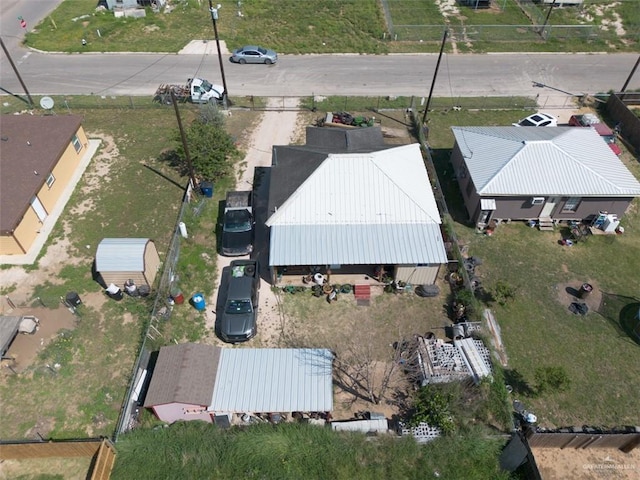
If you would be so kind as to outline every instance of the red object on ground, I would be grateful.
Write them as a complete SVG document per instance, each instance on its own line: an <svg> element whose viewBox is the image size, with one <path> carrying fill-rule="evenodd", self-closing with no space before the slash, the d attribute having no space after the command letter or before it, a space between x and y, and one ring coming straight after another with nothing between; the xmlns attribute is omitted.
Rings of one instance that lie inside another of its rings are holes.
<svg viewBox="0 0 640 480"><path fill-rule="evenodd" d="M370 285L366 284L362 284L360 285L356 284L355 286L354 293L356 299L367 300L371 299L371 289Z"/></svg>
<svg viewBox="0 0 640 480"><path fill-rule="evenodd" d="M182 292L181 292L176 295L171 297L174 299L175 304L183 304L184 302L184 296Z"/></svg>

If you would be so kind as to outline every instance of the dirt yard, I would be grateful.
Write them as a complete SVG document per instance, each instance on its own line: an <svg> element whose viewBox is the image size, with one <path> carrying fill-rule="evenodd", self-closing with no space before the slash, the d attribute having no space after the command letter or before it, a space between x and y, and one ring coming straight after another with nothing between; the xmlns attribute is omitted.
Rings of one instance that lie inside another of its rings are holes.
<svg viewBox="0 0 640 480"><path fill-rule="evenodd" d="M532 451L543 480L599 480L603 479L612 480L635 480L640 478L640 449L635 449L628 454L616 449L567 449L533 448Z"/></svg>

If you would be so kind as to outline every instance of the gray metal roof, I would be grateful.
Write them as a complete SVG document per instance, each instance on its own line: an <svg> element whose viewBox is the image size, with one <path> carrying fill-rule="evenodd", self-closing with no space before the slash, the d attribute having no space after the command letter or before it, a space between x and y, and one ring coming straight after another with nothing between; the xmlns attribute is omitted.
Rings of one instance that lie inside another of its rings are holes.
<svg viewBox="0 0 640 480"><path fill-rule="evenodd" d="M273 266L298 265L324 265L367 264L371 265L388 264L405 265L426 264L443 264L448 261L439 224L434 223L418 224L402 224L352 225L293 225L275 226L271 228L269 263Z"/></svg>
<svg viewBox="0 0 640 480"><path fill-rule="evenodd" d="M225 412L282 412L303 411L312 412L329 411L333 410L332 369L333 356L328 349L268 349L241 348L237 349L222 349L210 408L214 411Z"/></svg>
<svg viewBox="0 0 640 480"><path fill-rule="evenodd" d="M387 262L400 263L446 263L446 255L439 227L441 220L418 143L370 153L346 154L331 154L281 206L265 223L271 228L270 253L269 265L322 264L378 264Z"/></svg>
<svg viewBox="0 0 640 480"><path fill-rule="evenodd" d="M640 183L611 150L594 129L570 127L452 127L456 142L461 151L471 178L479 195L542 195L627 197L640 195Z"/></svg>
<svg viewBox="0 0 640 480"><path fill-rule="evenodd" d="M99 243L96 254L96 270L99 272L129 272L134 271L139 272L144 271L144 255L146 246L150 239L146 238L105 238Z"/></svg>
<svg viewBox="0 0 640 480"><path fill-rule="evenodd" d="M22 316L0 316L0 356L4 355L8 349L12 342L18 331Z"/></svg>

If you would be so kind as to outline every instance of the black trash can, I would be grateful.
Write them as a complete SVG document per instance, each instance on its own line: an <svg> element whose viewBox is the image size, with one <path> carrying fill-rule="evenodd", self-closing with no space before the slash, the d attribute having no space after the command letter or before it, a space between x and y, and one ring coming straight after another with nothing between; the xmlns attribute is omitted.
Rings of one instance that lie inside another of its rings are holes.
<svg viewBox="0 0 640 480"><path fill-rule="evenodd" d="M151 288L147 285L142 285L138 287L138 292L141 298L142 297L147 297L150 293Z"/></svg>
<svg viewBox="0 0 640 480"><path fill-rule="evenodd" d="M208 181L203 181L205 182L201 182L200 187L201 191L204 196L208 198L212 198L213 197L214 187L213 183Z"/></svg>
<svg viewBox="0 0 640 480"><path fill-rule="evenodd" d="M579 291L579 298L585 298L592 292L593 288L591 284L587 283L583 283Z"/></svg>
<svg viewBox="0 0 640 480"><path fill-rule="evenodd" d="M82 302L77 292L70 292L68 293L67 293L65 298L66 302L69 306L75 307L79 306Z"/></svg>

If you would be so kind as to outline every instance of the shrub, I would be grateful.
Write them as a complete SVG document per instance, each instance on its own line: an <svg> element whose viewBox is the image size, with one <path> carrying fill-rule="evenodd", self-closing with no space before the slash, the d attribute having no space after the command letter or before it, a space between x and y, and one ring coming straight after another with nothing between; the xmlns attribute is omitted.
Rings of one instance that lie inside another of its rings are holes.
<svg viewBox="0 0 640 480"><path fill-rule="evenodd" d="M548 366L536 368L534 376L536 383L536 390L538 394L557 391L561 392L566 390L570 387L571 381L565 369L560 366Z"/></svg>

